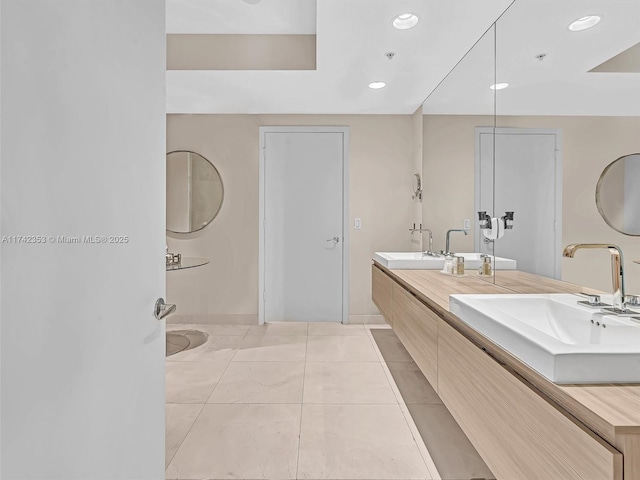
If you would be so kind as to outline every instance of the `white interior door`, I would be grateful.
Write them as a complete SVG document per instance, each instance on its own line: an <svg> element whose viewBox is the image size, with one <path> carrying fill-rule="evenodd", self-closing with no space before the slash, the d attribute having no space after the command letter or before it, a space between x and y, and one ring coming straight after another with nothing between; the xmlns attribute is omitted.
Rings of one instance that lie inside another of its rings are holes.
<svg viewBox="0 0 640 480"><path fill-rule="evenodd" d="M262 180L263 196L262 281L263 320L267 322L282 321L344 321L345 259L345 129L307 129L276 131L264 127L263 132Z"/></svg>
<svg viewBox="0 0 640 480"><path fill-rule="evenodd" d="M515 211L514 228L506 232L502 238L495 241L493 250L485 249L497 256L515 259L519 270L553 278L560 278L561 218L561 194L560 133L554 130L538 130L498 128L495 137L495 166L493 158L494 141L491 134L480 134L480 193L475 197L481 201L478 210L485 210L496 217L502 217L506 211ZM492 247L480 239L480 248Z"/></svg>
<svg viewBox="0 0 640 480"><path fill-rule="evenodd" d="M1 478L11 479L159 480L164 478L164 323L153 318L153 303L165 293L164 249L165 241L165 12L164 1L64 0L1 0L1 188L0 245L1 397Z"/></svg>

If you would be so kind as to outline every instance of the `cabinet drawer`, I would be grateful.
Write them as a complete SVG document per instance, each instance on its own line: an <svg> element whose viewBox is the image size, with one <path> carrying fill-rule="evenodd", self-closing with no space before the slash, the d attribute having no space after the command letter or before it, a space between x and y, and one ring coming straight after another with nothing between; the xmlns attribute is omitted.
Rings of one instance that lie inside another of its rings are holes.
<svg viewBox="0 0 640 480"><path fill-rule="evenodd" d="M392 290L394 281L380 269L374 265L372 265L372 300L389 323L391 324L392 320Z"/></svg>
<svg viewBox="0 0 640 480"><path fill-rule="evenodd" d="M438 336L438 323L439 317L407 291L396 283L393 283L393 314L392 325L394 331L434 389L437 391L437 382L438 358L437 354Z"/></svg>
<svg viewBox="0 0 640 480"><path fill-rule="evenodd" d="M445 322L439 319L438 372L439 393L443 401L497 478L505 480L596 480L622 480L622 455L599 438L583 429L559 411Z"/></svg>

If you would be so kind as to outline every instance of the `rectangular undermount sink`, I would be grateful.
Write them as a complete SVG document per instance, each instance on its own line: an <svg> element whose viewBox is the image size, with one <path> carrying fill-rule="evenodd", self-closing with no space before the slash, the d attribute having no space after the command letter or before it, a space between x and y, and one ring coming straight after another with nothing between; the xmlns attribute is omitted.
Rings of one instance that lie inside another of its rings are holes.
<svg viewBox="0 0 640 480"><path fill-rule="evenodd" d="M440 270L444 267L445 259L443 256L429 256L421 252L375 252L372 259L390 270L408 270L417 269ZM456 253L455 256L463 256L465 259L465 269L476 270L482 265L481 253ZM495 257L494 266L493 268L499 270L516 270L516 261L511 259Z"/></svg>
<svg viewBox="0 0 640 480"><path fill-rule="evenodd" d="M450 311L471 327L555 383L564 384L609 383L640 383L640 321L627 317L604 315L599 310L577 305L579 297L569 294L547 294L543 295L450 295ZM604 296L603 301L610 303L611 299Z"/></svg>

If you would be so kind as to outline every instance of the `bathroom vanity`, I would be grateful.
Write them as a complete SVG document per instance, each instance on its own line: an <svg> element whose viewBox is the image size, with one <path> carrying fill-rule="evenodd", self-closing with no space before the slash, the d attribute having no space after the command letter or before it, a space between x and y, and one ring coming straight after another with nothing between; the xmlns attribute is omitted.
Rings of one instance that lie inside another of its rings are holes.
<svg viewBox="0 0 640 480"><path fill-rule="evenodd" d="M459 278L443 275L433 270L389 270L375 261L372 267L373 300L442 400L498 479L583 480L640 480L640 384L559 385L554 383L465 323L449 310L449 296L453 294L495 294L597 293L587 288L514 270L501 272L500 286L472 276Z"/></svg>

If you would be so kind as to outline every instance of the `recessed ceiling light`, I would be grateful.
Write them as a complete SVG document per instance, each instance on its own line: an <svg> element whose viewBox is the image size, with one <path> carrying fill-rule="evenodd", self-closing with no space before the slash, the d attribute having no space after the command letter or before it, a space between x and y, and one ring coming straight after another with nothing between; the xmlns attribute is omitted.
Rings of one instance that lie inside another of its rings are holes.
<svg viewBox="0 0 640 480"><path fill-rule="evenodd" d="M374 89L380 89L385 87L386 85L386 83L381 81L377 81L369 84L369 88Z"/></svg>
<svg viewBox="0 0 640 480"><path fill-rule="evenodd" d="M245 3L253 5L260 3L263 0L244 0Z"/></svg>
<svg viewBox="0 0 640 480"><path fill-rule="evenodd" d="M504 83L497 83L493 85L492 84L489 88L493 90L499 90L506 89L509 85L509 83L502 82Z"/></svg>
<svg viewBox="0 0 640 480"><path fill-rule="evenodd" d="M392 23L395 28L401 30L405 30L410 29L414 27L418 24L419 20L418 16L412 13L404 13L399 15L394 18Z"/></svg>
<svg viewBox="0 0 640 480"><path fill-rule="evenodd" d="M593 27L601 21L602 17L601 15L590 15L579 18L571 23L568 28L572 31L580 31L588 29Z"/></svg>

